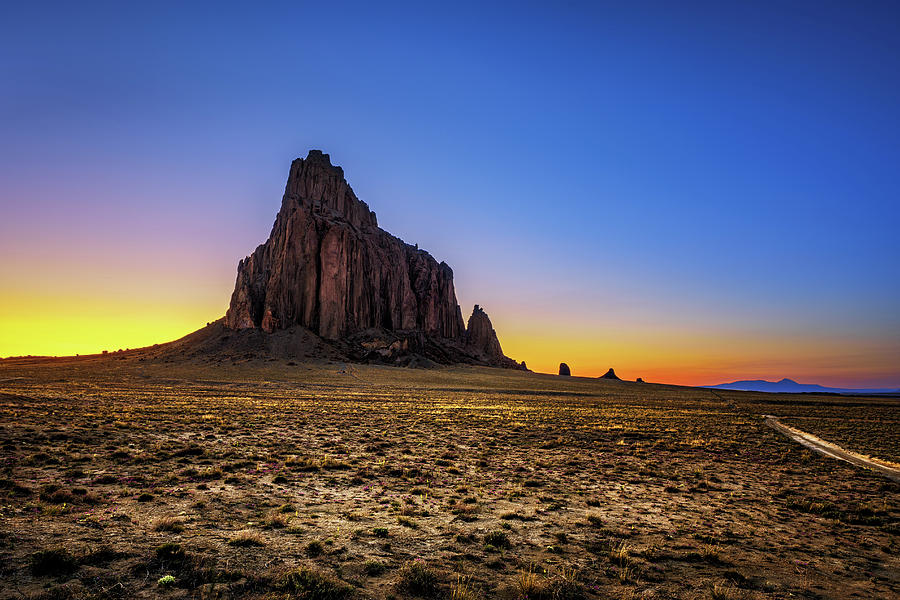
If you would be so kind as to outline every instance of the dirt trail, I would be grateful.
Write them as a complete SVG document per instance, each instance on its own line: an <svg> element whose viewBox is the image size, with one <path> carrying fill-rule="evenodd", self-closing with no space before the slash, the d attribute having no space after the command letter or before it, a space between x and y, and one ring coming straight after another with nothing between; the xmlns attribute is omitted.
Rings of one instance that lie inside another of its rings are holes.
<svg viewBox="0 0 900 600"><path fill-rule="evenodd" d="M798 429L786 425L780 422L776 416L770 415L764 415L765 423L769 426L806 447L821 454L872 470L887 477L896 482L900 483L900 466L891 463L852 452Z"/></svg>

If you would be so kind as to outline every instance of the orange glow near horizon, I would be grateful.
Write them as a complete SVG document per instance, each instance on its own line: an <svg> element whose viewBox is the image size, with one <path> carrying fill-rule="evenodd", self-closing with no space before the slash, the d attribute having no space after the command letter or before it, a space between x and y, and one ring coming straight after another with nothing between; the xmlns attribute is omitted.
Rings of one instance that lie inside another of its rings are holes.
<svg viewBox="0 0 900 600"><path fill-rule="evenodd" d="M525 360L532 371L557 374L559 362L567 362L574 376L599 377L612 367L620 378L630 380L641 377L644 381L694 386L753 379L778 380L787 377L803 383L814 383L834 387L896 387L896 367L888 358L896 354L896 349L867 346L842 340L812 340L787 336L775 339L745 336L739 338L716 332L665 331L651 332L636 327L628 333L594 334L589 330L559 332L555 334L531 330L525 331L506 324L507 335L500 335L503 351L514 359ZM860 386L859 381L871 382Z"/></svg>

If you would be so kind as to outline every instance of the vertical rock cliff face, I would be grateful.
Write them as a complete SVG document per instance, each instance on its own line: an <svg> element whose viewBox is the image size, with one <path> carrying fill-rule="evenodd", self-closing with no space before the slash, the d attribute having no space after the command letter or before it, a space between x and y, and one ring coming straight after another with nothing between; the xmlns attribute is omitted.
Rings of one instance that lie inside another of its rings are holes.
<svg viewBox="0 0 900 600"><path fill-rule="evenodd" d="M281 207L268 240L238 264L237 280L224 323L231 329L259 328L268 332L300 325L328 340L340 340L367 330L406 332L424 348L426 339L443 343L475 360L496 363L503 354L486 314L478 308L469 323L475 327L468 338L455 293L452 270L445 262L438 263L432 256L378 228L375 213L353 193L340 167L331 165L329 156L313 149L305 159L296 159L292 164Z"/></svg>

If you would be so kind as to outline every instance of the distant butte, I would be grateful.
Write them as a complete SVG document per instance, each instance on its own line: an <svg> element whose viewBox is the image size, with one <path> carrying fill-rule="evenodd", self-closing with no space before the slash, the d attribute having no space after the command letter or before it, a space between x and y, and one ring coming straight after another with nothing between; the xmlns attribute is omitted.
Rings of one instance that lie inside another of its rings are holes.
<svg viewBox="0 0 900 600"><path fill-rule="evenodd" d="M613 368L610 368L604 375L600 376L600 378L605 379L620 380L620 379L616 374Z"/></svg>
<svg viewBox="0 0 900 600"><path fill-rule="evenodd" d="M466 327L455 294L452 269L444 262L438 263L429 253L405 242L378 227L375 213L353 193L340 166L332 166L329 155L312 149L306 159L298 158L291 165L282 204L267 241L239 263L236 283L223 325L234 331L254 330L270 334L304 328L351 360L394 364L463 363L522 369L526 367L505 356L487 313L476 305Z"/></svg>

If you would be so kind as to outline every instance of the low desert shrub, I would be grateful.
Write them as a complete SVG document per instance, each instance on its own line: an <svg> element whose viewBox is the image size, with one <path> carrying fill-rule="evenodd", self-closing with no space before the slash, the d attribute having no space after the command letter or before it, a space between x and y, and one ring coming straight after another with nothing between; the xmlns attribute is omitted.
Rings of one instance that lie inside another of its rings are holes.
<svg viewBox="0 0 900 600"><path fill-rule="evenodd" d="M511 547L511 544L507 533L504 531L495 530L484 535L484 543L494 547L507 549Z"/></svg>
<svg viewBox="0 0 900 600"><path fill-rule="evenodd" d="M365 563L363 568L365 573L370 576L377 576L383 574L387 568L385 564L376 560L367 560Z"/></svg>
<svg viewBox="0 0 900 600"><path fill-rule="evenodd" d="M277 587L281 590L288 593L292 597L300 598L304 600L342 600L349 597L354 589L348 585L320 572L305 567L289 573L282 578Z"/></svg>
<svg viewBox="0 0 900 600"><path fill-rule="evenodd" d="M307 556L312 557L317 557L321 555L324 551L324 547L321 541L316 539L311 541L306 545L305 550Z"/></svg>
<svg viewBox="0 0 900 600"><path fill-rule="evenodd" d="M56 576L70 573L77 568L77 561L66 549L61 548L36 551L31 556L31 571L34 576Z"/></svg>
<svg viewBox="0 0 900 600"><path fill-rule="evenodd" d="M397 585L399 589L415 596L426 597L432 597L436 595L439 589L438 577L435 571L419 558L408 562L401 567L400 572L400 577Z"/></svg>
<svg viewBox="0 0 900 600"><path fill-rule="evenodd" d="M156 547L154 554L157 560L163 565L178 570L182 567L188 564L188 555L182 546L176 543L168 542Z"/></svg>

